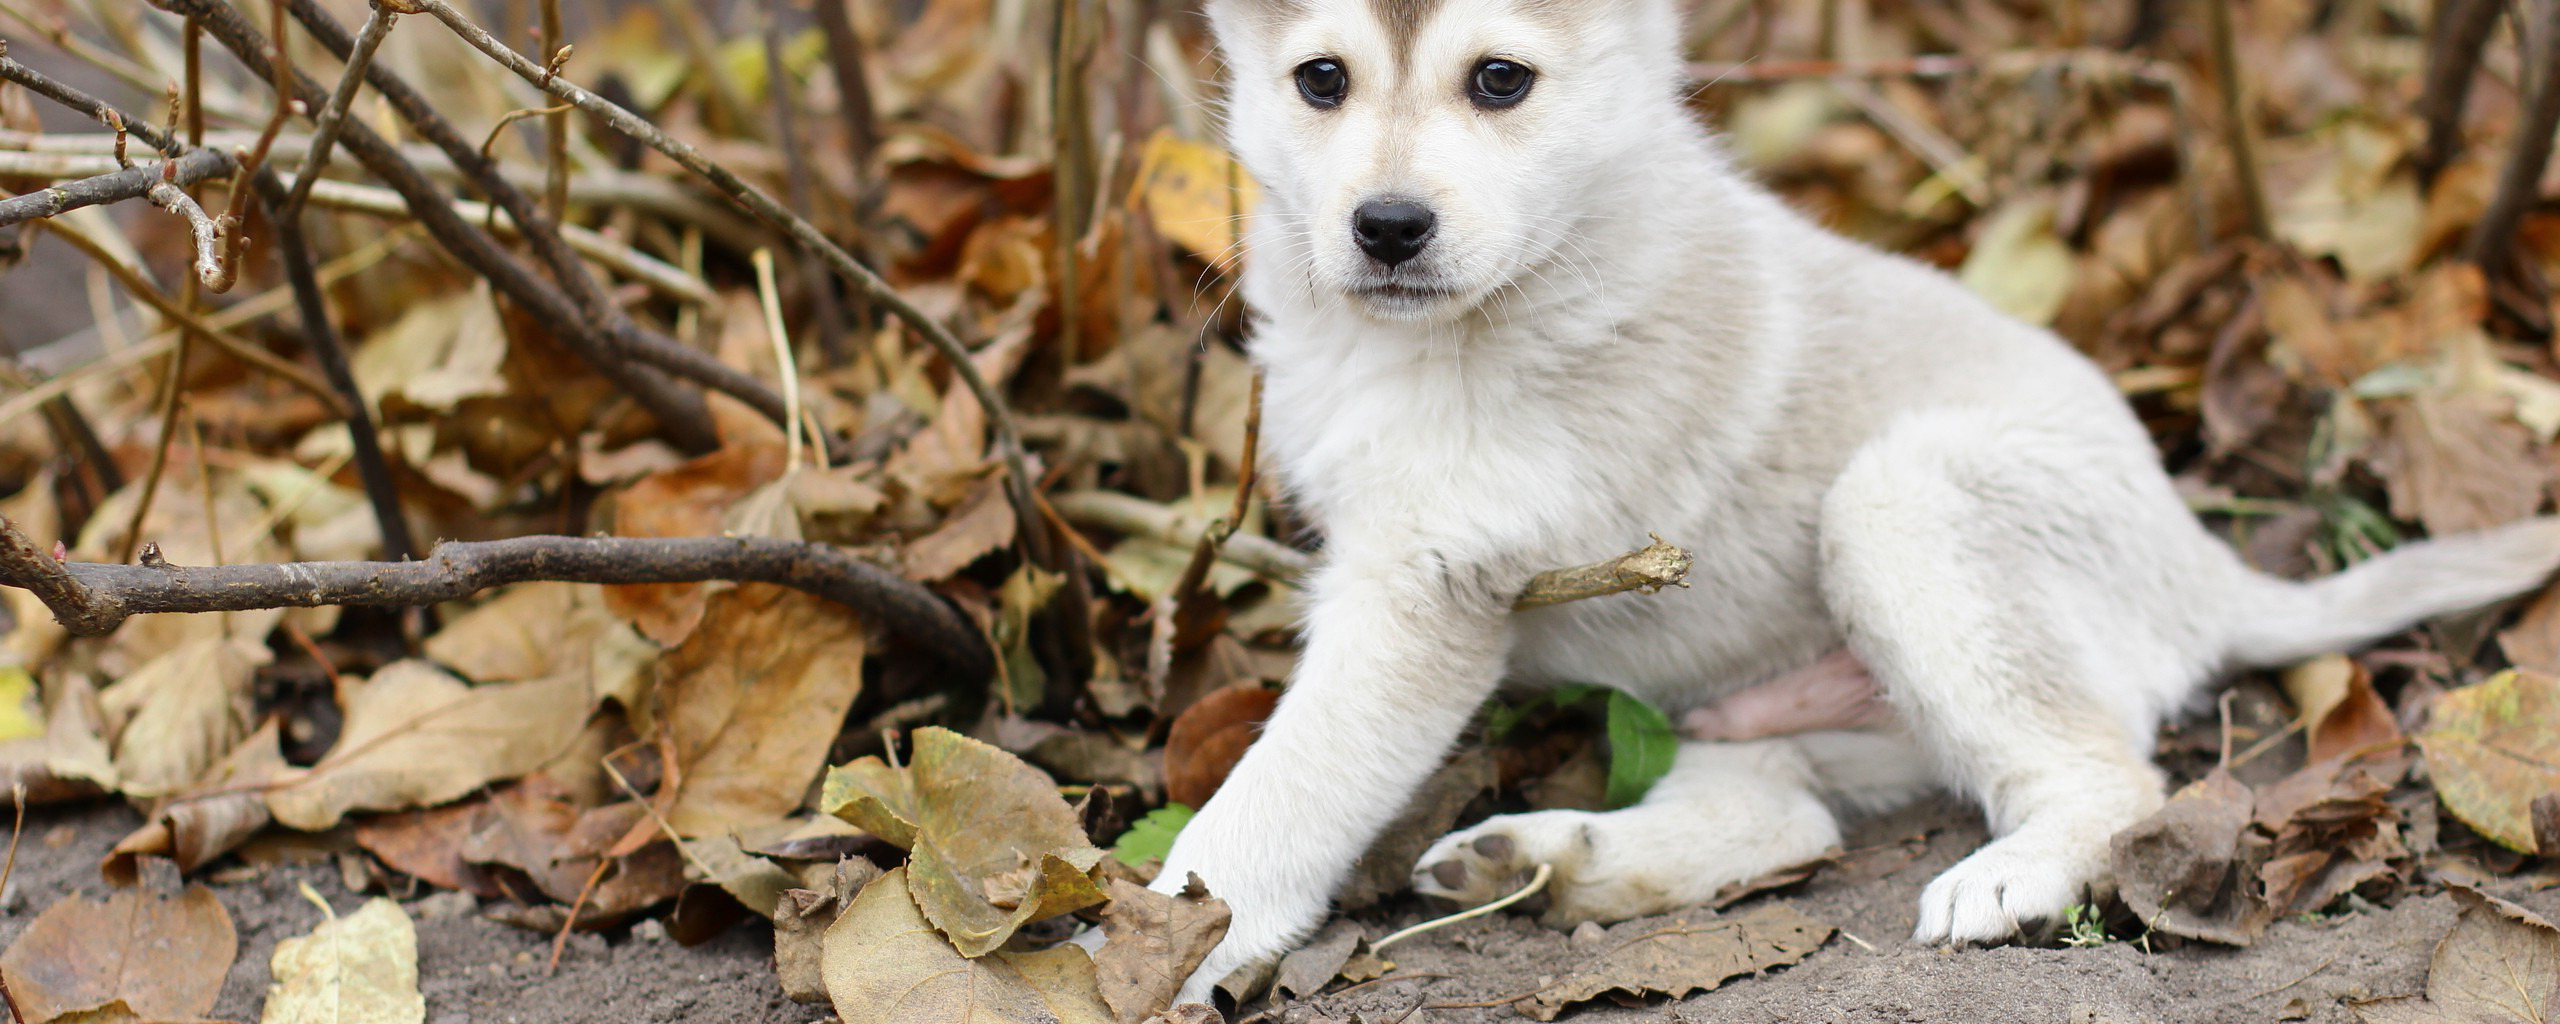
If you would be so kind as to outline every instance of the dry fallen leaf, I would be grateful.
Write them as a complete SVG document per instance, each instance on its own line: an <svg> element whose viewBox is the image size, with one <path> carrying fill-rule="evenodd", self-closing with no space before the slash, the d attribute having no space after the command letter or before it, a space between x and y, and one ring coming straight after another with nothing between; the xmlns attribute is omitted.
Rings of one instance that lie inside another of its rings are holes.
<svg viewBox="0 0 2560 1024"><path fill-rule="evenodd" d="M913 581L934 582L950 578L984 556L1013 542L1018 520L1002 485L1002 470L979 479L959 504L934 530L906 544L901 551L902 573Z"/></svg>
<svg viewBox="0 0 2560 1024"><path fill-rule="evenodd" d="M186 790L160 802L145 825L116 844L102 870L108 877L126 885L135 877L137 857L170 856L182 871L189 872L236 846L273 820L264 798L264 787L288 768L279 744L279 722L272 718L230 752L213 770Z"/></svg>
<svg viewBox="0 0 2560 1024"><path fill-rule="evenodd" d="M2360 1019L2371 1024L2548 1024L2560 1010L2560 929L2521 905L2457 884L2448 890L2463 910L2452 929L2436 947L2423 996L2406 996L2354 1005Z"/></svg>
<svg viewBox="0 0 2560 1024"><path fill-rule="evenodd" d="M1214 898L1194 875L1181 893L1166 895L1117 877L1108 883L1109 902L1102 911L1106 940L1094 963L1100 994L1122 1024L1135 1024L1170 1005L1182 985L1227 932L1231 914L1224 902Z"/></svg>
<svg viewBox="0 0 2560 1024"><path fill-rule="evenodd" d="M1499 774L1493 758L1481 748L1462 753L1432 775L1368 851L1363 854L1336 894L1337 906L1346 913L1367 908L1409 887L1414 868L1431 844L1451 830L1468 804L1497 784Z"/></svg>
<svg viewBox="0 0 2560 1024"><path fill-rule="evenodd" d="M86 673L65 671L45 687L44 733L38 737L0 741L0 792L24 785L28 804L44 804L83 797L114 788L118 777L95 710L95 695Z"/></svg>
<svg viewBox="0 0 2560 1024"><path fill-rule="evenodd" d="M825 933L822 970L827 991L842 1024L1118 1024L1097 990L1093 966L1083 950L1071 946L1042 952L964 957L919 911L904 867L892 870L867 885Z"/></svg>
<svg viewBox="0 0 2560 1024"><path fill-rule="evenodd" d="M2390 710L2372 688L2370 673L2357 661L2334 653L2299 665L2283 674L2283 686L2298 710L2308 738L2307 760L2317 762L2394 751L2406 741Z"/></svg>
<svg viewBox="0 0 2560 1024"><path fill-rule="evenodd" d="M1699 912L1624 922L1602 932L1598 955L1517 1005L1522 1013L1540 1021L1552 1021L1569 1007L1613 992L1681 998L1694 992L1712 990L1728 979L1798 962L1824 944L1835 930L1786 904L1773 904L1736 917L1715 917Z"/></svg>
<svg viewBox="0 0 2560 1024"><path fill-rule="evenodd" d="M567 674L589 680L599 697L615 698L633 712L643 712L636 697L658 650L627 623L605 609L603 591L593 586L559 583L530 583L513 587L455 619L422 643L425 655L475 683L517 682Z"/></svg>
<svg viewBox="0 0 2560 1024"><path fill-rule="evenodd" d="M1075 814L1047 776L1004 751L939 727L916 731L911 765L895 768L872 756L829 771L820 808L911 852L908 868L922 910L966 956L977 957L999 948L1021 925L1102 902L1103 896L1090 875L1103 856L1086 838Z"/></svg>
<svg viewBox="0 0 2560 1024"><path fill-rule="evenodd" d="M1196 808L1204 806L1246 751L1276 707L1280 695L1255 681L1210 692L1182 712L1167 733L1165 752L1165 780L1168 800Z"/></svg>
<svg viewBox="0 0 2560 1024"><path fill-rule="evenodd" d="M272 978L260 1024L418 1024L425 1019L425 1001L419 990L417 937L412 921L398 903L375 896L353 914L328 917L306 935L283 939L271 957ZM304 894L326 911L328 906L305 885Z"/></svg>
<svg viewBox="0 0 2560 1024"><path fill-rule="evenodd" d="M2560 585L2544 590L2517 620L2514 626L2500 633L2498 639L2501 650L2513 666L2546 674L2560 674Z"/></svg>
<svg viewBox="0 0 2560 1024"><path fill-rule="evenodd" d="M255 669L272 658L263 642L211 636L191 640L158 656L100 693L100 704L110 721L124 721L115 741L115 765L125 794L138 797L162 796L186 788L241 742L252 726L251 685Z"/></svg>
<svg viewBox="0 0 2560 1024"><path fill-rule="evenodd" d="M781 892L774 915L774 960L778 979L786 996L799 1003L828 1002L823 972L825 935L841 913L850 906L858 892L884 872L863 858L846 858L825 867L825 874L814 882L814 888L790 888Z"/></svg>
<svg viewBox="0 0 2560 1024"><path fill-rule="evenodd" d="M1359 982L1381 976L1393 967L1370 952L1365 927L1347 918L1337 918L1320 930L1315 937L1282 958L1272 982L1272 991L1285 999L1305 999L1315 996L1337 979Z"/></svg>
<svg viewBox="0 0 2560 1024"><path fill-rule="evenodd" d="M146 874L146 885L112 890L103 902L93 902L76 892L61 898L30 923L0 958L10 991L31 1024L37 1024L120 1001L141 1019L180 1020L199 1018L211 1010L238 949L233 920L208 888L189 884L180 892L176 870L161 862Z"/></svg>
<svg viewBox="0 0 2560 1024"><path fill-rule="evenodd" d="M2165 933L2244 947L2254 940L2273 915L2256 889L2258 866L2266 855L2266 839L2250 830L2254 798L2247 787L2218 769L2175 793L2157 813L2112 837L2111 860L2120 895L2142 921Z"/></svg>
<svg viewBox="0 0 2560 1024"><path fill-rule="evenodd" d="M2390 505L2394 515L2423 522L2431 534L2441 535L2478 530L2531 516L2542 504L2552 467L2536 453L2530 433L2513 418L2511 400L2490 394L2423 392L2413 396L2392 415L2382 445L2371 460L2389 484Z"/></svg>
<svg viewBox="0 0 2560 1024"><path fill-rule="evenodd" d="M2448 692L2432 706L2428 728L2417 735L2434 786L2451 813L2492 841L2522 853L2534 852L2530 805L2534 798L2560 790L2560 679L2539 673L2510 670L2479 684Z"/></svg>
<svg viewBox="0 0 2560 1024"><path fill-rule="evenodd" d="M518 777L534 771L576 738L593 703L585 681L570 677L471 688L424 661L403 661L388 665L364 682L347 681L342 697L346 719L337 744L311 769L283 773L267 800L279 823L311 832L331 828L350 810L392 810L445 803L495 780Z"/></svg>
<svg viewBox="0 0 2560 1024"><path fill-rule="evenodd" d="M661 660L656 696L663 743L676 784L659 798L665 815L680 836L697 837L787 817L798 807L809 780L825 768L827 750L861 688L865 641L862 623L842 605L779 586L750 585L719 592L708 600L702 628Z"/></svg>
<svg viewBox="0 0 2560 1024"><path fill-rule="evenodd" d="M704 537L720 535L723 513L759 486L781 474L786 453L780 444L744 444L727 446L670 470L654 473L625 489L615 501L614 534L626 537ZM706 583L681 584L633 584L604 587L605 606L634 625L645 636L668 648L682 643L700 624L711 587Z"/></svg>

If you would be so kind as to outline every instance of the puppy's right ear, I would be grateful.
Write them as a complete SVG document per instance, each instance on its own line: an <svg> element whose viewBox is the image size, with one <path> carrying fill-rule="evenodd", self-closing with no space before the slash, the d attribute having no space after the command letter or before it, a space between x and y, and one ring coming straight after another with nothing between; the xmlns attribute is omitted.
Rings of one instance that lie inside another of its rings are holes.
<svg viewBox="0 0 2560 1024"><path fill-rule="evenodd" d="M1268 36L1286 21L1307 15L1309 11L1308 0L1207 0L1205 7L1214 34L1222 45L1233 47L1248 45L1252 39Z"/></svg>

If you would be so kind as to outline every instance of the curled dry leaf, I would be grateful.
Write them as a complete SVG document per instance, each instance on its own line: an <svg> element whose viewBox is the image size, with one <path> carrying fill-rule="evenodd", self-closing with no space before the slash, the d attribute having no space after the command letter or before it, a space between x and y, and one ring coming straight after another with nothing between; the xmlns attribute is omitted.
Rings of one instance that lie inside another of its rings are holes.
<svg viewBox="0 0 2560 1024"><path fill-rule="evenodd" d="M117 773L95 711L95 693L85 672L62 672L45 689L43 732L39 736L0 741L0 792L24 785L29 804L42 804L90 796L116 787Z"/></svg>
<svg viewBox="0 0 2560 1024"><path fill-rule="evenodd" d="M1195 808L1204 806L1235 766L1276 707L1280 694L1254 682L1213 691L1199 699L1176 718L1166 738L1164 774L1168 800Z"/></svg>
<svg viewBox="0 0 2560 1024"><path fill-rule="evenodd" d="M999 948L1025 923L1092 906L1104 898L1090 875L1103 855L1086 838L1073 811L1047 776L1004 751L939 727L916 732L911 764L898 768L870 756L828 772L821 809L910 851L911 859L900 886L912 884L919 907L964 955L977 958Z"/></svg>
<svg viewBox="0 0 2560 1024"><path fill-rule="evenodd" d="M186 788L241 742L252 725L251 685L255 669L272 659L263 642L216 635L189 640L149 661L100 693L100 704L110 721L124 722L115 739L115 765L124 793L139 797L162 796Z"/></svg>
<svg viewBox="0 0 2560 1024"><path fill-rule="evenodd" d="M138 856L159 856L173 859L181 871L189 872L236 846L273 820L264 797L264 787L288 768L279 743L279 722L272 718L231 751L221 763L185 791L160 802L148 822L116 844L101 871L120 884L130 884L136 876Z"/></svg>
<svg viewBox="0 0 2560 1024"><path fill-rule="evenodd" d="M2399 749L2405 740L2389 707L2372 688L2370 675L2361 664L2343 655L2330 655L2300 665L2284 673L2283 686L2294 703L2308 738L2308 760L2315 763L2365 755L2386 754Z"/></svg>
<svg viewBox="0 0 2560 1024"><path fill-rule="evenodd" d="M780 894L774 915L774 959L778 979L787 997L799 1003L817 1003L829 1001L823 974L825 934L862 889L884 873L865 859L847 858L826 867L826 873L809 888L787 888Z"/></svg>
<svg viewBox="0 0 2560 1024"><path fill-rule="evenodd" d="M1381 976L1393 967L1370 951L1366 929L1355 921L1340 917L1324 926L1312 940L1282 958L1272 983L1272 991L1284 999L1307 999L1321 992L1337 979L1358 982Z"/></svg>
<svg viewBox="0 0 2560 1024"><path fill-rule="evenodd" d="M2160 932L2243 947L2253 941L2272 917L2257 887L2258 868L2266 856L2266 839L2250 829L2254 801L2249 788L2219 769L2179 790L2153 815L2112 837L2111 861L2120 896L2141 920Z"/></svg>
<svg viewBox="0 0 2560 1024"><path fill-rule="evenodd" d="M523 776L537 769L577 737L593 704L585 681L568 677L472 688L424 661L403 661L388 665L365 682L348 681L342 694L345 722L338 742L312 769L286 772L266 799L277 820L293 828L316 832L332 827L350 810L392 810L445 803L492 781Z"/></svg>
<svg viewBox="0 0 2560 1024"><path fill-rule="evenodd" d="M2536 672L2508 671L2481 683L2447 693L2432 706L2429 726L2417 736L2436 790L2451 813L2492 841L2521 853L2534 851L2530 804L2539 796L2560 791L2560 679Z"/></svg>
<svg viewBox="0 0 2560 1024"><path fill-rule="evenodd" d="M1071 946L1042 952L964 956L918 911L918 899L909 892L907 868L897 868L869 883L826 931L821 970L830 999L843 1024L907 1024L930 1021L940 1024L1117 1024L1097 989L1093 964L1082 950Z"/></svg>
<svg viewBox="0 0 2560 1024"><path fill-rule="evenodd" d="M328 917L308 934L281 940L271 959L271 983L260 1024L418 1024L425 1019L425 1003L419 989L417 938L413 922L397 902L376 896L351 915Z"/></svg>
<svg viewBox="0 0 2560 1024"><path fill-rule="evenodd" d="M2358 1017L2369 1024L2547 1024L2560 1009L2560 928L2520 905L2461 884L2448 890L2463 910L2452 929L2434 950L2424 994L2356 1004Z"/></svg>
<svg viewBox="0 0 2560 1024"><path fill-rule="evenodd" d="M972 484L958 507L932 531L905 545L902 552L903 574L914 581L933 582L950 578L982 557L1012 542L1019 522L1002 487L1003 471L998 470Z"/></svg>
<svg viewBox="0 0 2560 1024"><path fill-rule="evenodd" d="M1699 912L1625 922L1605 930L1600 938L1600 954L1518 1004L1521 1013L1541 1021L1552 1021L1569 1007L1614 992L1682 998L1693 992L1712 990L1732 978L1800 961L1827 942L1835 930L1786 904L1773 904L1736 917L1718 917Z"/></svg>
<svg viewBox="0 0 2560 1024"><path fill-rule="evenodd" d="M93 902L75 891L40 913L0 957L0 967L20 1010L35 1024L121 1002L135 1017L147 1020L197 1019L212 1009L238 948L232 918L207 887L190 884L179 890L176 870L161 861L141 886L114 889L103 902Z"/></svg>
<svg viewBox="0 0 2560 1024"><path fill-rule="evenodd" d="M1123 879L1112 879L1108 885L1109 904L1102 910L1106 942L1094 959L1101 997L1122 1024L1135 1024L1170 1005L1183 983L1225 935L1232 915L1224 902L1213 897L1195 874L1179 894L1163 894Z"/></svg>
<svg viewBox="0 0 2560 1024"><path fill-rule="evenodd" d="M785 818L798 808L809 780L825 767L827 750L860 690L866 645L861 622L846 607L786 588L752 584L719 592L708 600L702 628L661 660L656 700L673 787L659 795L662 811L679 835L691 838Z"/></svg>
<svg viewBox="0 0 2560 1024"><path fill-rule="evenodd" d="M1407 888L1420 857L1437 838L1450 832L1468 804L1495 786L1499 772L1492 756L1480 747L1460 754L1430 777L1389 827L1356 864L1336 896L1337 904L1345 913L1367 908ZM1372 799L1372 794L1342 794L1345 799Z"/></svg>

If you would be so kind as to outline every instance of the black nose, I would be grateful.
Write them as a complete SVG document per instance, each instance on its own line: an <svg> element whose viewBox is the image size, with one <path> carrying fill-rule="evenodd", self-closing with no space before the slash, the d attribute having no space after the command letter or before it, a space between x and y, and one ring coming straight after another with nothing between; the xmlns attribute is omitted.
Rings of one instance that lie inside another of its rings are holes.
<svg viewBox="0 0 2560 1024"><path fill-rule="evenodd" d="M1355 236L1361 249L1371 257L1390 267L1406 262L1421 252L1434 230L1436 218L1430 209L1419 204L1405 201L1371 201L1362 204L1355 210Z"/></svg>

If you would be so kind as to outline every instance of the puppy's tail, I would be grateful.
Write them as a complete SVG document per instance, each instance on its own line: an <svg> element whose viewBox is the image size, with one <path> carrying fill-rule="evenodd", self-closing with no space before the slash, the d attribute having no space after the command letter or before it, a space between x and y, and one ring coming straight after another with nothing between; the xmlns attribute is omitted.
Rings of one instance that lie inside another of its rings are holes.
<svg viewBox="0 0 2560 1024"><path fill-rule="evenodd" d="M2297 582L2251 573L2244 591L2248 596L2229 637L2228 657L2239 665L2273 667L2358 647L2431 617L2478 606L2540 586L2560 568L2560 517L2544 517L2402 546L2328 578Z"/></svg>

